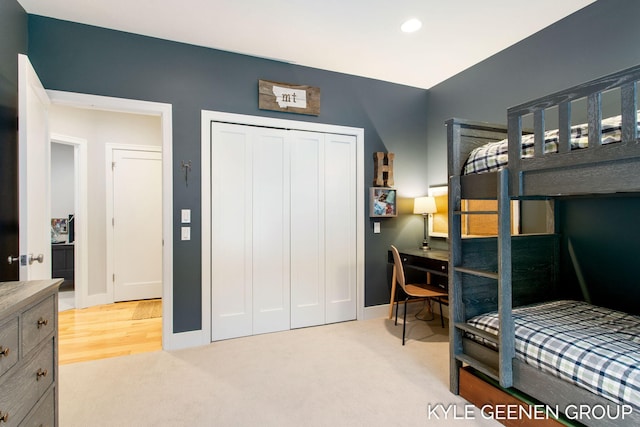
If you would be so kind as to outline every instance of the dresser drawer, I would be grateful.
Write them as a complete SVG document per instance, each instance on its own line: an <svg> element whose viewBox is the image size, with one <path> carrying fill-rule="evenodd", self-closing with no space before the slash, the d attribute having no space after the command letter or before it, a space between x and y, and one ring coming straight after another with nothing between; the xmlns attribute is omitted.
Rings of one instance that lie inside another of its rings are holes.
<svg viewBox="0 0 640 427"><path fill-rule="evenodd" d="M55 388L51 388L49 392L41 399L41 401L35 409L20 425L20 427L55 427L55 402L54 398L55 392Z"/></svg>
<svg viewBox="0 0 640 427"><path fill-rule="evenodd" d="M12 367L18 361L18 318L15 317L0 326L0 377Z"/></svg>
<svg viewBox="0 0 640 427"><path fill-rule="evenodd" d="M2 427L18 425L31 409L42 395L46 392L53 382L55 376L54 357L54 338L39 348L39 352L26 363L23 368L12 374L0 386L0 413L7 416L7 420L3 422Z"/></svg>
<svg viewBox="0 0 640 427"><path fill-rule="evenodd" d="M55 330L55 306L54 295L47 298L35 306L26 311L23 315L22 334L22 354L25 356L44 339Z"/></svg>

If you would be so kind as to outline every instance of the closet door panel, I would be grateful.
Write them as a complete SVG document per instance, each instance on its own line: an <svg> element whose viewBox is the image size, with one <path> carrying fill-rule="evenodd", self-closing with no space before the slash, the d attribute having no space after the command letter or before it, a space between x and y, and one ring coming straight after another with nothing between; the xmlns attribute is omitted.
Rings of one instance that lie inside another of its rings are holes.
<svg viewBox="0 0 640 427"><path fill-rule="evenodd" d="M305 132L300 132L293 137L291 148L291 328L297 328L325 324L324 243L324 135Z"/></svg>
<svg viewBox="0 0 640 427"><path fill-rule="evenodd" d="M212 178L212 225L212 339L217 340L241 336L252 335L252 313L252 198L252 156L251 129L242 126L214 123L212 127L212 148L211 152Z"/></svg>
<svg viewBox="0 0 640 427"><path fill-rule="evenodd" d="M254 128L256 133L253 148L253 334L286 330L290 329L290 274L289 251L289 158L288 145L285 139L287 132L281 130Z"/></svg>
<svg viewBox="0 0 640 427"><path fill-rule="evenodd" d="M326 276L325 280L326 296L326 323L352 320L356 318L356 212L355 206L356 196L355 179L356 175L355 166L356 144L355 137L350 136L327 134L325 148L325 242Z"/></svg>

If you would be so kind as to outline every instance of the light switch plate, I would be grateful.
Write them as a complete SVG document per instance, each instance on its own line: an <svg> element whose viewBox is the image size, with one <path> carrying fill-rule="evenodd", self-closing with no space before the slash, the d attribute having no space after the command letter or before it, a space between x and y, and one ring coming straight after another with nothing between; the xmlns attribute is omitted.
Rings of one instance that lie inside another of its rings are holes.
<svg viewBox="0 0 640 427"><path fill-rule="evenodd" d="M191 221L191 210L189 209L182 209L181 212L181 223L190 223Z"/></svg>
<svg viewBox="0 0 640 427"><path fill-rule="evenodd" d="M190 227L181 227L181 240L185 241L186 240L190 240Z"/></svg>
<svg viewBox="0 0 640 427"><path fill-rule="evenodd" d="M379 234L381 232L380 229L380 222L374 222L373 225L373 230L374 234Z"/></svg>

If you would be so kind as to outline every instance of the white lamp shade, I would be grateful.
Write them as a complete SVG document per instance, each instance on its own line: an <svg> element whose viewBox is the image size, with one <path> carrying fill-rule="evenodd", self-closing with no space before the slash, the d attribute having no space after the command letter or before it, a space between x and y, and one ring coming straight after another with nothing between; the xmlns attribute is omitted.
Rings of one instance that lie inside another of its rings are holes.
<svg viewBox="0 0 640 427"><path fill-rule="evenodd" d="M437 211L435 200L435 198L431 196L421 197L415 198L414 203L414 209L413 214L424 214L422 215L430 214L438 212Z"/></svg>

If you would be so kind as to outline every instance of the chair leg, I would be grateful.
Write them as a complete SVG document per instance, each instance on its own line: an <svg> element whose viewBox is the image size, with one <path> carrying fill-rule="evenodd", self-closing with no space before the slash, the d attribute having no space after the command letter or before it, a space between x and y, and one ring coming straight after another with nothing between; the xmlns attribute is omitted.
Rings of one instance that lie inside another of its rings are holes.
<svg viewBox="0 0 640 427"><path fill-rule="evenodd" d="M395 324L397 327L398 311L399 304L398 299L398 292L396 289L396 295L395 302L396 306L395 315Z"/></svg>
<svg viewBox="0 0 640 427"><path fill-rule="evenodd" d="M403 328L403 332L402 343L403 347L405 344L405 340L406 322L407 304L409 298L407 297L405 300L403 314L404 312Z"/></svg>
<svg viewBox="0 0 640 427"><path fill-rule="evenodd" d="M441 327L444 328L443 312L442 309L442 302L441 298L438 298L439 305L440 311L441 323Z"/></svg>

